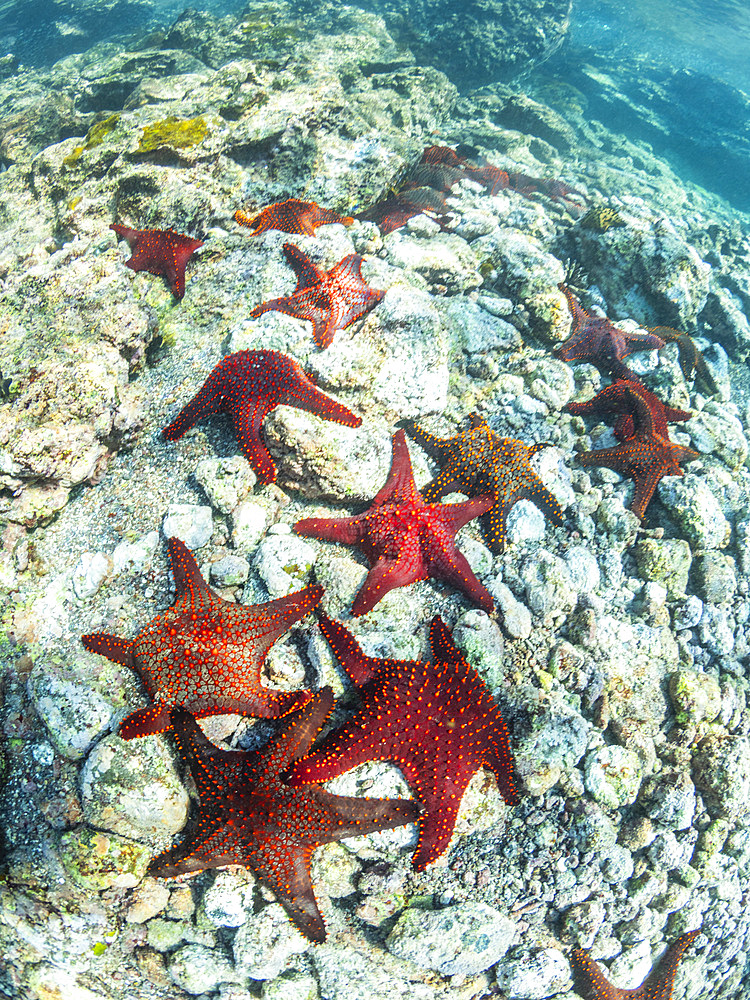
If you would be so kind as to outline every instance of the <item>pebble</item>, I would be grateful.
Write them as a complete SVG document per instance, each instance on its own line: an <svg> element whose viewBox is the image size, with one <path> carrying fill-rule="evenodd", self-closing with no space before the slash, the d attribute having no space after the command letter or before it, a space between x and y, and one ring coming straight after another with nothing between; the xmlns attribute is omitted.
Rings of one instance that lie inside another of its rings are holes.
<svg viewBox="0 0 750 1000"><path fill-rule="evenodd" d="M588 594L598 589L600 581L600 573L598 564L594 555L586 546L574 545L567 550L564 557L570 577L571 585L578 594Z"/></svg>
<svg viewBox="0 0 750 1000"><path fill-rule="evenodd" d="M250 565L243 557L229 554L211 565L210 572L212 581L220 588L244 584L248 577L250 569Z"/></svg>
<svg viewBox="0 0 750 1000"><path fill-rule="evenodd" d="M198 944L189 944L176 950L170 957L169 972L174 983L190 994L195 995L203 994L215 989L221 982L231 982L236 980L234 970L228 959L220 952Z"/></svg>
<svg viewBox="0 0 750 1000"><path fill-rule="evenodd" d="M502 623L503 627L511 638L525 639L530 636L532 628L532 617L528 608L517 600L509 588L503 582L499 576L488 588L495 599L502 614Z"/></svg>
<svg viewBox="0 0 750 1000"><path fill-rule="evenodd" d="M91 752L82 769L80 785L83 811L87 822L98 828L111 831L127 837L149 839L173 835L182 829L187 817L189 797L175 769L173 754L162 737L125 741L113 733L101 740Z"/></svg>
<svg viewBox="0 0 750 1000"><path fill-rule="evenodd" d="M675 631L682 631L690 629L699 623L703 612L703 603L700 598L695 595L690 595L681 603L676 605L672 611L672 623Z"/></svg>
<svg viewBox="0 0 750 1000"><path fill-rule="evenodd" d="M113 574L115 576L127 571L142 573L150 563L159 546L159 532L151 531L132 543L123 541L116 546L112 554Z"/></svg>
<svg viewBox="0 0 750 1000"><path fill-rule="evenodd" d="M716 733L708 736L699 743L693 758L693 775L696 786L701 792L707 805L714 815L730 819L746 815L750 809L750 738Z"/></svg>
<svg viewBox="0 0 750 1000"><path fill-rule="evenodd" d="M258 503L251 501L243 501L232 512L232 540L235 548L248 552L253 552L265 534L268 517L268 512L265 507Z"/></svg>
<svg viewBox="0 0 750 1000"><path fill-rule="evenodd" d="M284 596L305 586L316 559L316 550L308 543L292 533L289 524L276 524L270 528L258 547L252 564L263 581L271 598Z"/></svg>
<svg viewBox="0 0 750 1000"><path fill-rule="evenodd" d="M542 541L545 537L546 527L545 516L534 504L527 500L519 500L511 509L507 516L506 521L507 536L510 543L516 544Z"/></svg>
<svg viewBox="0 0 750 1000"><path fill-rule="evenodd" d="M274 903L266 906L257 914L248 918L237 930L232 945L236 972L239 977L248 977L255 980L273 979L286 969L293 956L303 953L311 947L310 943L293 924L280 904Z"/></svg>
<svg viewBox="0 0 750 1000"><path fill-rule="evenodd" d="M453 905L437 911L414 908L406 910L399 918L386 941L386 946L390 952L425 968L433 969L444 976L462 975L473 976L491 967L504 955L516 938L516 924L484 903L473 902Z"/></svg>
<svg viewBox="0 0 750 1000"><path fill-rule="evenodd" d="M177 537L192 551L206 545L213 533L213 519L211 507L188 504L170 504L162 525L164 538Z"/></svg>
<svg viewBox="0 0 750 1000"><path fill-rule="evenodd" d="M109 573L109 560L100 552L83 552L73 571L72 583L74 591L79 600L86 600L97 592Z"/></svg>
<svg viewBox="0 0 750 1000"><path fill-rule="evenodd" d="M496 970L497 983L510 1000L544 1000L568 989L572 986L570 965L564 954L556 948L546 948L535 951L524 950L520 955L502 960Z"/></svg>
<svg viewBox="0 0 750 1000"><path fill-rule="evenodd" d="M678 523L680 535L684 536L695 548L704 549L724 548L729 541L731 533L730 525L725 517L717 500L702 478L692 473L686 473L682 478L674 476L662 478L657 487L659 499L670 509L671 515Z"/></svg>
<svg viewBox="0 0 750 1000"><path fill-rule="evenodd" d="M320 995L315 977L307 973L299 971L291 971L280 975L277 979L264 981L261 990L261 1000L318 1000Z"/></svg>
<svg viewBox="0 0 750 1000"><path fill-rule="evenodd" d="M642 770L639 758L635 752L616 745L600 747L587 753L584 764L586 788L600 804L609 809L615 809L634 803L642 781Z"/></svg>
<svg viewBox="0 0 750 1000"><path fill-rule="evenodd" d="M231 513L256 484L257 478L245 457L240 455L230 457L202 459L195 468L195 478L203 489L212 507L225 515Z"/></svg>
<svg viewBox="0 0 750 1000"><path fill-rule="evenodd" d="M245 922L253 911L254 880L245 875L237 875L236 873L219 870L212 884L204 892L201 903L205 918L213 925L219 927L238 927Z"/></svg>
<svg viewBox="0 0 750 1000"><path fill-rule="evenodd" d="M736 568L734 559L714 550L697 555L693 564L693 576L695 580L696 588L704 601L710 604L721 604L730 602L736 593L737 587L737 581Z"/></svg>
<svg viewBox="0 0 750 1000"><path fill-rule="evenodd" d="M48 730L52 741L58 753L70 760L79 760L87 754L98 737L110 728L116 716L117 708L98 688L81 677L75 679L66 675L66 670L51 662L40 660L33 670L28 683L29 692L35 708Z"/></svg>
<svg viewBox="0 0 750 1000"><path fill-rule="evenodd" d="M666 588L668 600L678 600L685 597L692 560L692 555L688 542L682 539L662 539L646 538L639 542L633 549L640 574L650 581L661 583Z"/></svg>

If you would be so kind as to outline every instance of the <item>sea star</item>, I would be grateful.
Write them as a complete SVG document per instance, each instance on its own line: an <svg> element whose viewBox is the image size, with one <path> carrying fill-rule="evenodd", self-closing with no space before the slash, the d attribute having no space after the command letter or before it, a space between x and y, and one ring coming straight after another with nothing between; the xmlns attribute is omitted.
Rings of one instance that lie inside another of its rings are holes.
<svg viewBox="0 0 750 1000"><path fill-rule="evenodd" d="M455 533L467 522L488 510L492 503L491 497L484 496L456 505L426 504L416 488L405 435L402 429L393 438L393 454L391 468L385 484L373 499L368 509L359 515L332 519L314 518L299 520L293 528L299 534L325 540L359 545L369 560L370 571L352 606L351 615L358 617L370 611L390 590L432 577L444 580L453 585L488 613L494 609L494 601L485 587L478 581L464 556L455 547Z"/></svg>
<svg viewBox="0 0 750 1000"><path fill-rule="evenodd" d="M268 230L277 230L293 234L315 235L317 227L324 224L339 223L349 227L353 222L354 218L341 216L333 211L319 206L314 202L304 202L293 197L282 202L275 203L266 207L258 214L251 218L239 209L235 214L235 219L241 225L251 228L253 236Z"/></svg>
<svg viewBox="0 0 750 1000"><path fill-rule="evenodd" d="M651 333L626 332L613 325L609 319L590 315L563 282L557 285L564 294L573 318L572 334L561 344L555 348L555 354L564 361L588 361L610 373L614 377L637 382L641 381L624 364L623 359L636 351L662 348L665 342L662 338Z"/></svg>
<svg viewBox="0 0 750 1000"><path fill-rule="evenodd" d="M440 225L443 230L451 217L447 214L434 215L438 212L445 213L446 206L444 194L429 187L419 187L405 189L381 202L378 202L357 216L362 220L375 222L383 234L387 234L403 226L411 218L420 214L426 214Z"/></svg>
<svg viewBox="0 0 750 1000"><path fill-rule="evenodd" d="M614 425L613 431L618 440L622 441L633 436L635 429L634 413L638 412L639 401L643 401L649 410L654 431L663 437L668 437L668 422L678 422L688 420L692 415L691 411L675 408L665 404L638 381L619 379L612 384L606 387L586 402L569 403L563 408L568 412L575 415L582 415L592 413L619 413ZM643 422L639 420L639 425L643 427Z"/></svg>
<svg viewBox="0 0 750 1000"><path fill-rule="evenodd" d="M503 438L490 429L486 421L475 412L469 415L470 428L451 438L442 439L429 434L411 421L407 426L408 433L443 466L439 475L421 490L426 501L435 501L449 492L458 491L471 496L490 494L494 501L487 514L488 541L492 550L501 551L507 542L506 517L513 505L521 499L530 500L556 524L564 523L561 506L530 466L529 458L548 444L540 443L529 446L518 440Z"/></svg>
<svg viewBox="0 0 750 1000"><path fill-rule="evenodd" d="M668 475L683 476L679 462L700 457L695 450L672 443L668 436L667 419L687 419L682 416L670 418L663 404L653 394L645 392L640 384L632 381L620 380L600 393L586 404L567 404L570 412L582 413L600 410L607 412L630 413L633 421L633 433L616 446L595 451L579 453L578 458L582 465L602 465L635 479L635 494L631 507L632 512L641 520L661 478ZM685 414L688 412L670 409L672 413ZM621 425L621 434L625 428Z"/></svg>
<svg viewBox="0 0 750 1000"><path fill-rule="evenodd" d="M109 228L113 230L119 238L124 238L131 248L132 256L125 264L135 272L144 271L166 279L174 296L180 300L185 292L185 267L188 260L197 249L203 246L203 242L177 233L170 229L135 230L119 224L111 224Z"/></svg>
<svg viewBox="0 0 750 1000"><path fill-rule="evenodd" d="M327 687L315 694L307 705L286 720L270 743L258 752L224 751L208 741L191 715L178 709L171 714L179 754L189 765L199 796L199 811L191 834L178 846L152 860L148 873L158 877L170 877L238 863L252 870L260 882L272 890L297 928L312 942L325 941L325 925L314 895L311 879L311 858L317 846L341 839L404 825L417 819L417 805L410 800L342 797L315 787L290 788L279 776L307 751L333 706L333 692Z"/></svg>
<svg viewBox="0 0 750 1000"><path fill-rule="evenodd" d="M671 1000L676 973L680 962L685 952L699 934L701 930L695 930L679 936L666 950L658 963L640 986L634 990L616 987L606 980L597 964L590 959L584 950L578 948L572 952L571 958L577 991L587 1000Z"/></svg>
<svg viewBox="0 0 750 1000"><path fill-rule="evenodd" d="M132 641L103 633L82 636L84 648L136 670L155 704L129 714L118 729L124 739L161 732L170 728L170 709L176 706L184 707L198 717L224 713L236 713L276 719L308 702L310 692L284 692L266 688L260 680L261 668L270 647L321 600L323 588L315 585L263 604L245 606L226 602L213 593L201 575L194 557L179 538L171 537L167 543L176 592L175 603L144 626Z"/></svg>
<svg viewBox="0 0 750 1000"><path fill-rule="evenodd" d="M569 207L581 209L581 205L572 200L570 196L584 197L581 192L554 178L535 178L521 172L508 172L490 163L481 157L475 158L460 155L450 147L432 146L424 150L421 161L416 170L423 166L441 169L444 173L432 175L435 182L432 186L438 187L438 177L442 176L444 184L449 184L448 191L462 175L482 185L492 197L502 190L509 188L526 197L542 192L554 200L562 200L570 203Z"/></svg>
<svg viewBox="0 0 750 1000"><path fill-rule="evenodd" d="M332 342L335 331L345 328L375 307L385 295L385 291L371 288L362 278L361 269L363 258L358 254L348 255L327 272L317 267L306 253L293 244L285 243L282 248L287 261L297 275L297 285L291 295L267 301L255 307L250 314L254 319L273 309L312 323L315 343L322 349L327 348Z"/></svg>
<svg viewBox="0 0 750 1000"><path fill-rule="evenodd" d="M248 350L229 355L216 365L197 394L162 432L166 440L176 440L206 416L226 412L230 414L238 442L262 485L274 481L277 471L261 435L261 425L266 415L278 405L286 404L314 413L326 419L352 427L361 426L361 418L319 390L293 357L272 350Z"/></svg>
<svg viewBox="0 0 750 1000"><path fill-rule="evenodd" d="M449 845L463 795L473 774L483 765L495 775L500 793L510 806L517 802L507 730L498 707L480 677L461 654L442 619L435 616L430 625L430 641L433 663L366 657L350 631L321 612L319 625L339 662L359 690L361 707L355 716L326 738L321 746L295 765L288 780L292 786L325 781L369 760L387 760L399 766L422 807L419 840L412 862L419 871L437 859Z"/></svg>
<svg viewBox="0 0 750 1000"><path fill-rule="evenodd" d="M703 356L691 337L670 327L659 326L649 329L649 332L667 342L676 342L678 349L678 359L681 370L686 381L690 379L694 373L705 385L711 394L720 394L720 389Z"/></svg>

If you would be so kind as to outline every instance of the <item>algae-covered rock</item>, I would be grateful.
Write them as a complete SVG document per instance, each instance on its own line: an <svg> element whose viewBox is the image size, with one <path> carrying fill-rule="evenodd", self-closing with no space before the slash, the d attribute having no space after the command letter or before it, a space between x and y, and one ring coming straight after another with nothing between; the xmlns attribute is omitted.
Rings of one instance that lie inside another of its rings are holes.
<svg viewBox="0 0 750 1000"><path fill-rule="evenodd" d="M409 909L399 917L386 942L388 949L395 955L436 971L445 976L460 975L475 975L495 964L513 943L516 935L515 923L485 904L477 902L453 905L437 911L414 908Z"/></svg>
<svg viewBox="0 0 750 1000"><path fill-rule="evenodd" d="M225 515L234 511L255 485L256 477L247 460L242 455L236 455L229 458L203 458L196 467L195 477L205 492L212 507Z"/></svg>
<svg viewBox="0 0 750 1000"><path fill-rule="evenodd" d="M231 983L236 981L236 976L231 963L223 954L200 944L187 944L172 953L169 963L169 973L174 983L190 994L196 995L205 993L214 989L221 983Z"/></svg>
<svg viewBox="0 0 750 1000"><path fill-rule="evenodd" d="M139 839L170 836L183 828L186 819L189 801L187 793L175 770L171 753L162 737L154 737L144 740L125 741L113 733L99 742L89 756L81 773L81 798L85 819L92 825L124 836Z"/></svg>
<svg viewBox="0 0 750 1000"><path fill-rule="evenodd" d="M750 740L746 737L716 733L705 737L699 744L693 759L693 778L712 814L720 818L734 819L747 813L750 809Z"/></svg>
<svg viewBox="0 0 750 1000"><path fill-rule="evenodd" d="M587 754L584 765L586 788L598 802L606 808L616 809L634 802L638 794L643 775L640 760L636 753L623 747L612 745L593 750Z"/></svg>
<svg viewBox="0 0 750 1000"><path fill-rule="evenodd" d="M734 559L714 550L698 555L693 564L693 577L697 591L705 602L712 604L719 604L731 601L735 594L737 587L737 577Z"/></svg>
<svg viewBox="0 0 750 1000"><path fill-rule="evenodd" d="M404 33L404 37L421 62L429 62L446 72L457 85L463 88L482 86L497 80L509 80L549 57L562 42L567 31L571 5L569 0L556 0L552 3L539 0L521 4L514 0L469 0L449 16L440 0L419 0L415 3L404 4L401 0L389 6L395 15L392 23L395 29L406 14L408 29ZM507 127L520 127L520 123Z"/></svg>
<svg viewBox="0 0 750 1000"><path fill-rule="evenodd" d="M565 955L557 948L546 948L542 949L526 949L520 954L506 957L499 962L496 971L497 983L510 1000L539 1000L562 993L572 985L570 964Z"/></svg>
<svg viewBox="0 0 750 1000"><path fill-rule="evenodd" d="M748 442L739 419L715 402L709 402L706 407L692 417L687 427L690 433L692 447L705 454L715 454L731 469L736 469L744 464L748 456Z"/></svg>
<svg viewBox="0 0 750 1000"><path fill-rule="evenodd" d="M263 984L261 991L262 1000L318 1000L319 994L318 985L314 976L297 970L283 973L274 980L266 980Z"/></svg>
<svg viewBox="0 0 750 1000"><path fill-rule="evenodd" d="M258 547L253 564L272 598L282 597L304 586L316 559L316 551L310 544L292 533L289 524L278 524L273 526Z"/></svg>
<svg viewBox="0 0 750 1000"><path fill-rule="evenodd" d="M178 537L191 551L200 548L208 542L213 532L213 519L211 507L205 505L189 504L171 504L168 509L163 521L162 528L165 538Z"/></svg>
<svg viewBox="0 0 750 1000"><path fill-rule="evenodd" d="M645 538L635 546L634 551L639 571L645 579L663 584L666 588L668 599L677 600L685 595L692 558L689 544L681 539L663 539Z"/></svg>
<svg viewBox="0 0 750 1000"><path fill-rule="evenodd" d="M136 886L142 879L152 855L151 849L146 845L133 840L84 827L81 831L64 833L60 840L60 858L70 878L81 887L96 892L112 888L126 889Z"/></svg>
<svg viewBox="0 0 750 1000"><path fill-rule="evenodd" d="M723 513L717 499L701 477L692 473L686 473L683 478L673 477L665 477L658 483L657 490L659 498L669 510L670 514L679 526L681 532L694 547L706 549L724 548L729 542L731 531L730 525Z"/></svg>
<svg viewBox="0 0 750 1000"><path fill-rule="evenodd" d="M548 551L540 549L534 560L525 564L522 571L528 605L532 612L545 619L561 616L574 608L578 596L572 586L571 576L566 562Z"/></svg>
<svg viewBox="0 0 750 1000"><path fill-rule="evenodd" d="M202 142L210 132L204 117L198 117L191 119L180 119L170 116L163 120L155 122L143 129L138 148L138 152L150 152L165 146L175 149L182 149L196 145Z"/></svg>
<svg viewBox="0 0 750 1000"><path fill-rule="evenodd" d="M685 669L669 675L669 693L678 723L682 725L694 725L701 722L712 722L718 715L721 710L721 690L715 678L707 674Z"/></svg>
<svg viewBox="0 0 750 1000"><path fill-rule="evenodd" d="M233 949L235 971L238 977L248 977L255 980L273 979L287 967L292 957L305 951L311 947L310 943L290 921L281 904L272 904L264 907L258 914L249 917L239 928L234 938Z"/></svg>

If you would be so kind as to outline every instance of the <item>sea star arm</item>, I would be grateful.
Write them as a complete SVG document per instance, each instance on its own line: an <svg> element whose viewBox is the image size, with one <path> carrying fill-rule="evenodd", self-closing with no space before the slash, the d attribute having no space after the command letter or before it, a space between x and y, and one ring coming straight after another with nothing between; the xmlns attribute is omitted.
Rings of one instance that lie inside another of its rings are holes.
<svg viewBox="0 0 750 1000"><path fill-rule="evenodd" d="M318 611L319 626L338 661L355 685L360 687L373 677L381 661L377 658L367 656L356 641L351 632L338 622L332 619L322 611Z"/></svg>
<svg viewBox="0 0 750 1000"><path fill-rule="evenodd" d="M356 544L362 539L364 530L360 515L342 518L310 518L302 519L295 523L294 530L297 534L307 537L313 537L321 540L338 542L344 544Z"/></svg>
<svg viewBox="0 0 750 1000"><path fill-rule="evenodd" d="M455 551L450 561L446 559L430 560L430 569L434 569L433 575L458 589L462 594L488 614L495 610L495 602L488 590L476 577L467 560L460 552Z"/></svg>
<svg viewBox="0 0 750 1000"><path fill-rule="evenodd" d="M405 551L396 559L382 557L372 566L364 583L358 592L352 604L351 613L353 617L360 617L370 611L390 591L427 578L428 574L425 569L423 561L418 557L418 553Z"/></svg>
<svg viewBox="0 0 750 1000"><path fill-rule="evenodd" d="M320 283L324 276L308 254L292 243L284 243L282 249L287 262L294 272L297 279L297 284L292 294L296 295L302 290Z"/></svg>
<svg viewBox="0 0 750 1000"><path fill-rule="evenodd" d="M354 413L341 403L321 391L310 377L300 367L293 381L279 378L277 385L277 397L274 405L287 404L322 417L324 419L354 428L361 426L362 418Z"/></svg>
<svg viewBox="0 0 750 1000"><path fill-rule="evenodd" d="M298 929L308 940L319 944L326 939L325 924L314 895L311 878L311 861L316 845L301 845L289 843L289 838L282 838L287 841L280 846L278 835L260 842L252 853L247 855L247 863L260 881L273 891L289 917Z"/></svg>
<svg viewBox="0 0 750 1000"><path fill-rule="evenodd" d="M438 531L426 524L420 537L424 566L423 576L431 576L451 584L489 614L495 609L494 601L488 590L478 580L465 557L457 549L453 540L448 545L444 531ZM480 497L465 503L441 507L445 523L452 534L471 519L488 511L492 506L494 501L492 497Z"/></svg>
<svg viewBox="0 0 750 1000"><path fill-rule="evenodd" d="M443 439L429 433L423 429L413 421L407 421L404 426L409 435L432 457L438 460L442 459L449 445L450 439Z"/></svg>
<svg viewBox="0 0 750 1000"><path fill-rule="evenodd" d="M166 440L174 441L180 438L199 421L222 410L224 400L225 370L220 363L211 373L193 399L182 409L171 423L161 431L163 436Z"/></svg>
<svg viewBox="0 0 750 1000"><path fill-rule="evenodd" d="M175 587L176 601L187 595L192 605L205 603L207 597L212 600L213 595L201 574L194 556L181 539L173 536L168 539L167 546Z"/></svg>
<svg viewBox="0 0 750 1000"><path fill-rule="evenodd" d="M573 970L576 989L585 1000L657 1000L671 1000L676 974L681 960L685 952L699 934L701 930L693 930L677 938L667 949L660 960L639 988L631 989L616 987L605 978L598 965L590 959L586 951L579 949L572 951L570 960Z"/></svg>
<svg viewBox="0 0 750 1000"><path fill-rule="evenodd" d="M635 352L650 349L658 350L665 346L665 341L660 337L651 332L644 333L630 332L624 339L624 343L621 352L621 357L626 357Z"/></svg>
<svg viewBox="0 0 750 1000"><path fill-rule="evenodd" d="M263 437L262 432L262 422L273 407L265 396L255 394L247 395L231 413L231 417L237 441L261 485L276 481L277 470Z"/></svg>
<svg viewBox="0 0 750 1000"><path fill-rule="evenodd" d="M288 631L290 627L311 611L321 601L325 588L316 584L261 604L255 605L248 609L247 621L243 623L243 638L251 637L255 656L258 662L263 662L267 653L277 640Z"/></svg>
<svg viewBox="0 0 750 1000"><path fill-rule="evenodd" d="M82 636L82 642L85 648L91 652L102 655L114 662L132 668L134 664L133 657L133 642L110 634L102 633L95 633Z"/></svg>

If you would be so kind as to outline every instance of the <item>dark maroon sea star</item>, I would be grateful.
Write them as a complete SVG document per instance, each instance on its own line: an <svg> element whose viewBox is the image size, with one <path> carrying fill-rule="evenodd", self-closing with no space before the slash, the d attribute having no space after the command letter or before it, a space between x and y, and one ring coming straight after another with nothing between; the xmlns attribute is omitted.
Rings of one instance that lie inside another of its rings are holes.
<svg viewBox="0 0 750 1000"><path fill-rule="evenodd" d="M197 394L162 432L166 440L176 440L202 419L213 414L226 412L230 414L239 445L262 484L273 482L276 477L276 468L261 435L261 425L266 415L278 405L286 404L311 412L329 420L353 427L361 426L361 418L319 390L294 358L272 350L251 350L238 352L224 358L213 370Z"/></svg>

